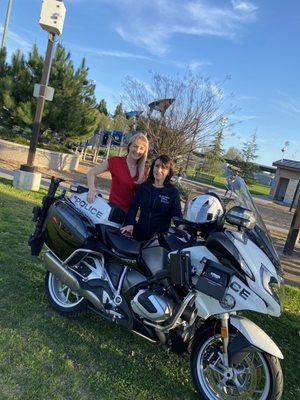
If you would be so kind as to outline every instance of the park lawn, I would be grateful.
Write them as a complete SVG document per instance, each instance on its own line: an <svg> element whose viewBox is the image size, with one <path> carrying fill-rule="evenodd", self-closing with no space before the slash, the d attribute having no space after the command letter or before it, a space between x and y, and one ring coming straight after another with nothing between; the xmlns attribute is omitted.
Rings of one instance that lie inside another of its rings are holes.
<svg viewBox="0 0 300 400"><path fill-rule="evenodd" d="M266 185L264 185L257 183L253 183L255 184L249 184L248 186L250 193L252 193L254 195L261 195L268 196L270 192L271 187ZM217 187L225 189L226 187L226 178L223 176L215 176L214 182L213 185Z"/></svg>
<svg viewBox="0 0 300 400"><path fill-rule="evenodd" d="M45 273L41 257L37 258L30 256L27 240L34 227L31 217L32 206L40 203L45 190L35 193L14 189L9 181L0 178L0 374L0 399L27 400L35 399L66 400L83 400L88 399L117 400L134 398L138 400L196 400L197 398L190 376L188 356L180 357L161 347L157 347L125 330L103 320L92 314L85 314L76 319L67 319L59 315L52 310L45 299L43 283ZM299 395L298 379L299 375L300 321L299 311L300 301L300 290L287 286L283 314L279 319L257 315L250 316L273 337L280 347L285 357L282 363L284 372L285 386L284 400L295 400Z"/></svg>
<svg viewBox="0 0 300 400"><path fill-rule="evenodd" d="M257 183L253 183L255 184L248 184L249 190L253 195L259 195L268 196L270 192L271 187L266 185L264 185ZM218 188L222 189L226 189L226 178L223 176L219 175L215 175L214 181L213 181L212 185Z"/></svg>

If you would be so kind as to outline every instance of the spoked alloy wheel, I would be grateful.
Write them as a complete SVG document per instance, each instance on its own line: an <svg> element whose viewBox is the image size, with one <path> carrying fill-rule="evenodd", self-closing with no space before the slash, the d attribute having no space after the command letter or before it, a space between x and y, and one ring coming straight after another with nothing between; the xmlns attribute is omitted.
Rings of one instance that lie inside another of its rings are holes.
<svg viewBox="0 0 300 400"><path fill-rule="evenodd" d="M203 399L212 400L277 400L281 399L283 382L281 368L278 359L267 354L259 352L249 353L239 365L229 371L224 365L222 359L222 341L220 335L213 335L211 331L207 333L197 343L192 351L191 360L192 376L197 389Z"/></svg>
<svg viewBox="0 0 300 400"><path fill-rule="evenodd" d="M76 316L77 314L86 310L86 300L81 296L77 293L72 291L69 287L62 283L56 276L51 273L47 271L45 278L45 292L48 299L52 307L57 311L63 314L70 316Z"/></svg>

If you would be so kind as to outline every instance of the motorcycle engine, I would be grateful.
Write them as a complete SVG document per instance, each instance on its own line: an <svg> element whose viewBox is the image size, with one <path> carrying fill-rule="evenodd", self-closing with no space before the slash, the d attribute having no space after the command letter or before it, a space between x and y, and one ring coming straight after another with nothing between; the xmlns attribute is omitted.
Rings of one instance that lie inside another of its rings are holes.
<svg viewBox="0 0 300 400"><path fill-rule="evenodd" d="M172 316L174 308L174 305L172 300L164 296L158 294L151 290L147 290L141 289L131 301L131 306L133 311L142 318L156 322L163 322Z"/></svg>

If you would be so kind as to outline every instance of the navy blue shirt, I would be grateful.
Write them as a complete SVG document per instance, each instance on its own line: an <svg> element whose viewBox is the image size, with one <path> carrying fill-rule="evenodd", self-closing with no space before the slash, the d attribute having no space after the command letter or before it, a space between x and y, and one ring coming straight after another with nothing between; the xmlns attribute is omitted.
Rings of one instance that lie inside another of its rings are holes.
<svg viewBox="0 0 300 400"><path fill-rule="evenodd" d="M179 190L170 184L162 188L155 188L152 183L146 182L140 185L140 187L131 204L126 220L126 224L130 225L134 225L134 230L133 235L138 240L148 240L156 233L166 232L170 226L172 217L182 217ZM136 216L139 209L140 211L138 222L136 222Z"/></svg>

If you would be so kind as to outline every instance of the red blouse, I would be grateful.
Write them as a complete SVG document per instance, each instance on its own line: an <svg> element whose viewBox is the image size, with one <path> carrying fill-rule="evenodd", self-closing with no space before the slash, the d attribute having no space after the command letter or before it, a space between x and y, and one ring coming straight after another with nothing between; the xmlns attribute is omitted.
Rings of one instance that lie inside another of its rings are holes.
<svg viewBox="0 0 300 400"><path fill-rule="evenodd" d="M129 169L126 160L126 156L124 157L115 156L108 159L108 167L110 172L112 176L111 188L110 192L109 201L114 204L121 208L127 213L129 209L132 200L136 193L138 186L135 182L138 180L139 175L137 169L135 176L131 177Z"/></svg>

